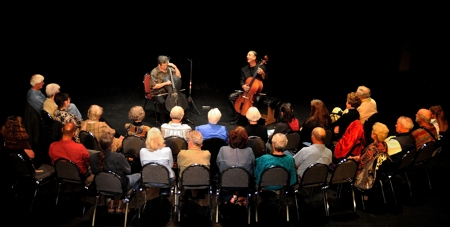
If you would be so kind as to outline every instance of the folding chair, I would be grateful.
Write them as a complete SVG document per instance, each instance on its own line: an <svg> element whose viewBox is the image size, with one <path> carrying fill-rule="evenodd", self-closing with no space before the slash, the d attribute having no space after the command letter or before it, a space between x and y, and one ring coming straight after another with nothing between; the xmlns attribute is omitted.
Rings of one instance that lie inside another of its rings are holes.
<svg viewBox="0 0 450 227"><path fill-rule="evenodd" d="M353 212L356 212L356 204L355 199L354 188L353 183L356 176L358 165L354 160L350 159L342 159L337 165L333 171L332 171L327 183L324 188L325 192L326 200L327 203L326 208L328 209L327 213L329 216L329 209L327 189L332 185L338 185L336 193L336 198L340 198L341 193L343 184L348 183L350 186L352 196L353 204Z"/></svg>
<svg viewBox="0 0 450 227"><path fill-rule="evenodd" d="M79 132L79 136L80 142L81 143L85 146L86 149L99 150L98 140L97 139L92 133L88 131L83 130Z"/></svg>
<svg viewBox="0 0 450 227"><path fill-rule="evenodd" d="M266 149L266 145L262 139L258 136L249 136L248 144L247 146L252 148L252 149L256 159L257 158L267 153Z"/></svg>

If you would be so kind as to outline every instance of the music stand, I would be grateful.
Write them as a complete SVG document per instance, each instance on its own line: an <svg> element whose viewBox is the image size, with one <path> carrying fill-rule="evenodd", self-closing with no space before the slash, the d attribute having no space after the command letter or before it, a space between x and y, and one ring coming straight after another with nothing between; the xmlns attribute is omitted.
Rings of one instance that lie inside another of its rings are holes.
<svg viewBox="0 0 450 227"><path fill-rule="evenodd" d="M189 91L189 95L187 99L188 102L190 107L192 107L189 109L195 109L195 111L196 111L198 115L202 115L201 114L197 108L191 96L192 84L192 59L188 59L186 60L190 61L190 74Z"/></svg>

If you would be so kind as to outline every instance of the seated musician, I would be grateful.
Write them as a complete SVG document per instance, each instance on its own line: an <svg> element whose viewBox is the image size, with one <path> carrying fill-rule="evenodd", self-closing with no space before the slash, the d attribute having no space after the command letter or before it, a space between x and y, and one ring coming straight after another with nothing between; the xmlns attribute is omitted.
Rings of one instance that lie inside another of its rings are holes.
<svg viewBox="0 0 450 227"><path fill-rule="evenodd" d="M167 95L162 95L172 91L172 83L170 75L172 74L173 78L181 79L181 75L180 71L175 64L169 62L169 57L161 55L157 59L158 65L150 72L151 78L151 93L155 98L157 102L158 109L161 114L161 120L160 118L161 123L166 123L166 112L167 112L165 104ZM187 118L183 119L190 123L194 123ZM184 97L179 98L186 100L185 94L180 94Z"/></svg>
<svg viewBox="0 0 450 227"><path fill-rule="evenodd" d="M247 92L251 89L249 85L254 75L256 72L256 76L255 80L263 81L268 79L268 73L265 65L261 65L260 67L256 68L257 63L256 61L257 57L257 53L252 50L247 53L247 59L248 65L244 66L241 70L241 75L240 84L243 91ZM231 124L235 124L239 122L241 118L245 120L245 115L241 115L241 114L237 112L234 106L236 101L242 93L242 91L236 91L229 95L229 98L233 114L234 112L234 118ZM257 95L253 106L256 106L260 99Z"/></svg>

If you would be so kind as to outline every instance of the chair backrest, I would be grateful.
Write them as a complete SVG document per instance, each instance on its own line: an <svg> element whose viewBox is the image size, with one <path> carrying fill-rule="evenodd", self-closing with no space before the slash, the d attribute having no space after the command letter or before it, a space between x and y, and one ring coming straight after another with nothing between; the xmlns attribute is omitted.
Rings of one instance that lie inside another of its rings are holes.
<svg viewBox="0 0 450 227"><path fill-rule="evenodd" d="M54 141L58 141L61 140L62 136L62 133L63 123L59 121L56 121L54 120L51 127L51 131L50 140L54 142Z"/></svg>
<svg viewBox="0 0 450 227"><path fill-rule="evenodd" d="M249 188L251 185L251 179L252 179L250 174L247 170L242 167L232 166L234 167L225 168L227 169L223 170L220 176L220 186L223 188Z"/></svg>
<svg viewBox="0 0 450 227"><path fill-rule="evenodd" d="M53 119L50 114L46 111L45 110L41 110L41 118L45 128L46 128L50 129L52 126L54 120Z"/></svg>
<svg viewBox="0 0 450 227"><path fill-rule="evenodd" d="M15 169L14 174L17 177L25 177L34 178L35 176L35 171L30 160L26 157L25 153L10 152L10 161L11 166Z"/></svg>
<svg viewBox="0 0 450 227"><path fill-rule="evenodd" d="M173 160L176 160L176 158L180 150L186 150L187 148L187 142L184 138L176 136L169 136L164 139L165 141L166 146L171 148L172 154L175 159Z"/></svg>
<svg viewBox="0 0 450 227"><path fill-rule="evenodd" d="M331 175L330 179L328 183L331 184L336 184L348 182L353 182L356 175L357 169L358 167L357 162L351 159L344 159L339 162L331 174Z"/></svg>
<svg viewBox="0 0 450 227"><path fill-rule="evenodd" d="M289 132L291 133L287 133L286 136L288 140L288 142L286 146L285 150L291 151L291 152L295 153L299 150L301 141L300 138L300 133L296 132Z"/></svg>
<svg viewBox="0 0 450 227"><path fill-rule="evenodd" d="M79 132L79 136L80 142L81 143L87 148L85 149L99 150L98 140L97 139L92 133L88 131L83 130Z"/></svg>
<svg viewBox="0 0 450 227"><path fill-rule="evenodd" d="M257 158L267 153L266 149L266 145L262 139L258 136L249 136L248 145L246 145L252 149L256 159Z"/></svg>
<svg viewBox="0 0 450 227"><path fill-rule="evenodd" d="M365 137L365 147L373 142L372 136L371 138L372 128L376 121L377 122L379 118L378 113L374 113L363 123L364 127Z"/></svg>
<svg viewBox="0 0 450 227"><path fill-rule="evenodd" d="M210 171L206 166L198 164L194 164L192 165L187 167L182 173L182 175L180 179L180 187L186 189L203 189L208 188L211 184L210 175Z"/></svg>
<svg viewBox="0 0 450 227"><path fill-rule="evenodd" d="M288 171L284 168L279 166L273 166L271 167L266 169L262 172L259 183L258 188L261 189L268 186L277 186L286 187L290 186L290 175Z"/></svg>
<svg viewBox="0 0 450 227"><path fill-rule="evenodd" d="M105 195L121 195L123 194L122 181L120 176L113 172L109 171L107 172L98 172L95 176L94 180L97 191Z"/></svg>
<svg viewBox="0 0 450 227"><path fill-rule="evenodd" d="M152 99L151 90L151 77L150 73L146 73L144 76L143 80L145 96L146 99Z"/></svg>
<svg viewBox="0 0 450 227"><path fill-rule="evenodd" d="M168 169L163 165L158 163L152 162L146 164L142 167L141 174L141 182L143 186L148 187L156 187L167 188L171 186L170 183L170 174Z"/></svg>
<svg viewBox="0 0 450 227"><path fill-rule="evenodd" d="M429 141L431 142L427 142L421 146L422 147L417 150L416 156L414 160L414 164L420 163L431 158L435 150L435 142Z"/></svg>
<svg viewBox="0 0 450 227"><path fill-rule="evenodd" d="M403 156L401 160L397 169L398 170L400 170L409 166L412 164L416 155L416 150L415 148L411 149L411 150L406 152Z"/></svg>
<svg viewBox="0 0 450 227"><path fill-rule="evenodd" d="M217 165L215 164L220 148L227 145L226 141L220 138L208 138L203 141L202 150L207 150L211 153L210 162L214 164L211 164L210 169L211 175L214 176L218 173L219 173L219 169Z"/></svg>
<svg viewBox="0 0 450 227"><path fill-rule="evenodd" d="M79 169L75 163L69 160L64 158L60 158L54 162L54 165L56 173L56 177L60 180L66 182L74 183L83 184L83 178L79 170Z"/></svg>
<svg viewBox="0 0 450 227"><path fill-rule="evenodd" d="M308 167L304 172L299 183L301 187L310 187L319 186L325 184L326 184L328 176L328 171L329 169L327 165L319 163L317 163Z"/></svg>
<svg viewBox="0 0 450 227"><path fill-rule="evenodd" d="M140 153L141 148L144 148L145 146L145 141L143 138L135 136L127 136L123 139L122 144L122 153L127 154L135 154L139 155Z"/></svg>

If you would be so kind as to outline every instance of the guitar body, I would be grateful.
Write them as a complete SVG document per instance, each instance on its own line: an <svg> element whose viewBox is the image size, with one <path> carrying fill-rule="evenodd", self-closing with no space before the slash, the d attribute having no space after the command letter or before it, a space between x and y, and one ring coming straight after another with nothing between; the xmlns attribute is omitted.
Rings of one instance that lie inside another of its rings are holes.
<svg viewBox="0 0 450 227"><path fill-rule="evenodd" d="M188 106L188 102L185 96L180 91L179 93L181 86L181 80L182 79L177 76L172 76L171 74L171 78L166 77L165 79L164 77L164 82L170 80L172 81L172 86L167 86L164 88L168 91L168 96L166 98L165 105L166 109L170 112L171 109L175 106L179 106L186 110Z"/></svg>
<svg viewBox="0 0 450 227"><path fill-rule="evenodd" d="M257 95L262 91L263 87L263 83L260 79L255 79L251 85L251 86L248 92L243 93L237 98L234 106L236 111L242 115L245 116L249 108L252 107ZM252 77L248 77L245 83L245 84L249 85L252 79Z"/></svg>

